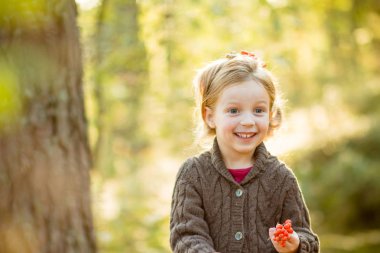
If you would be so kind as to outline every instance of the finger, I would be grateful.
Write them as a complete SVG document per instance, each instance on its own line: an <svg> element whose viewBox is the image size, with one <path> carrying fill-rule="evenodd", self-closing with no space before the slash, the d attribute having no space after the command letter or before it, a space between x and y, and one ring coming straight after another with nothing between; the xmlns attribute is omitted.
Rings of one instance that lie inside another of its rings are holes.
<svg viewBox="0 0 380 253"><path fill-rule="evenodd" d="M275 228L270 228L269 231L269 237L272 238L273 238L275 230Z"/></svg>
<svg viewBox="0 0 380 253"><path fill-rule="evenodd" d="M298 239L298 235L295 231L291 234L290 234L289 238L289 242L292 242L290 243L297 241Z"/></svg>

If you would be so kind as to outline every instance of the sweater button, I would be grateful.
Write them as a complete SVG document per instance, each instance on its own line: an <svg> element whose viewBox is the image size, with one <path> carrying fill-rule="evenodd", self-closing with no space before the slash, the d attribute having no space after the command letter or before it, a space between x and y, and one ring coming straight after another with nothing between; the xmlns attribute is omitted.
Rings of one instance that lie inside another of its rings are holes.
<svg viewBox="0 0 380 253"><path fill-rule="evenodd" d="M240 189L237 189L235 193L235 194L237 197L241 197L243 193L244 192Z"/></svg>
<svg viewBox="0 0 380 253"><path fill-rule="evenodd" d="M235 239L239 241L240 240L244 237L243 236L242 232L236 232L235 237Z"/></svg>

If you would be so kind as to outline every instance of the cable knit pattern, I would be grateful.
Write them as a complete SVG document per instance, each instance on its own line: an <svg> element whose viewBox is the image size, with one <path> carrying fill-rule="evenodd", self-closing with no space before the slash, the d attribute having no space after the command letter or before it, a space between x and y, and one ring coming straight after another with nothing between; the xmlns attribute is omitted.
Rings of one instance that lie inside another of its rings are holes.
<svg viewBox="0 0 380 253"><path fill-rule="evenodd" d="M313 233L310 227L310 220L308 211L294 173L275 157L269 154L263 143L257 147L254 156L254 167L239 185L225 167L216 139L213 148L197 157L190 158L183 164L178 173L173 193L170 223L170 244L174 253L210 253L214 252L227 253L263 253L276 251L268 237L268 229L288 219L292 220L293 227L300 237L299 253L319 253L319 241L317 235Z"/></svg>

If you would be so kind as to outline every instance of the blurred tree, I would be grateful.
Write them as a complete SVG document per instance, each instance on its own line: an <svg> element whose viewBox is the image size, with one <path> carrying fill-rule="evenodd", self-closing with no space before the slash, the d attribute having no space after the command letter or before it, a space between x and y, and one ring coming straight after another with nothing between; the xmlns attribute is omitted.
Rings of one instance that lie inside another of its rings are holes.
<svg viewBox="0 0 380 253"><path fill-rule="evenodd" d="M144 117L142 110L143 96L148 84L148 66L145 48L139 37L138 12L136 1L103 0L100 5L96 19L96 26L92 41L94 45L93 60L93 66L95 70L93 74L93 91L97 109L95 124L98 134L94 147L96 168L107 168L105 176L113 175L114 170L107 170L113 166L114 158L107 153L115 141L119 141L126 162L131 169L139 167L138 156L148 145L140 120Z"/></svg>
<svg viewBox="0 0 380 253"><path fill-rule="evenodd" d="M77 252L94 253L96 249L90 204L90 188L89 171L91 164L90 152L88 142L82 90L82 64L78 30L76 24L77 11L74 0L32 0L17 1L13 0L0 2L0 63L2 74L0 78L0 107L3 113L0 124L0 252L8 253Z"/></svg>
<svg viewBox="0 0 380 253"><path fill-rule="evenodd" d="M91 39L93 47L91 61L94 71L91 77L94 105L94 124L97 134L93 147L94 151L95 167L101 178L102 184L99 194L104 207L115 206L111 211L99 213L97 224L99 235L100 249L109 252L152 252L146 242L148 239L140 232L148 230L151 225L146 222L151 214L149 204L145 201L149 197L139 177L146 159L146 151L150 143L145 132L146 127L142 124L142 120L149 119L151 127L155 127L155 119L144 110L143 106L149 78L148 69L148 61L144 44L140 38L140 30L138 16L139 10L135 0L102 0L97 10L95 31ZM102 198L110 189L117 195L112 199L112 203L107 206L107 199ZM103 226L107 221L108 227Z"/></svg>

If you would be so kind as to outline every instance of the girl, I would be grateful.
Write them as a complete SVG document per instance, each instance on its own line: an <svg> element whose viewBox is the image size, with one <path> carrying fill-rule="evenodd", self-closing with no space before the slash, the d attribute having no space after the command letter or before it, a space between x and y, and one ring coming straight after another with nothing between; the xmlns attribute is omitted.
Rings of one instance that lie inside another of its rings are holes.
<svg viewBox="0 0 380 253"><path fill-rule="evenodd" d="M219 252L223 253L310 252L319 252L319 241L317 235L312 232L307 208L295 176L287 166L269 153L263 142L281 124L281 114L274 79L263 63L254 54L244 51L239 54L230 54L225 58L212 62L200 70L194 82L198 95L198 107L202 119L201 123L206 134L214 137L213 147L199 156L190 158L183 164L178 173L173 193L170 223L170 241L172 250L177 253L206 253ZM284 244L278 242L274 235L276 223L284 223L286 219L291 219L294 231Z"/></svg>

